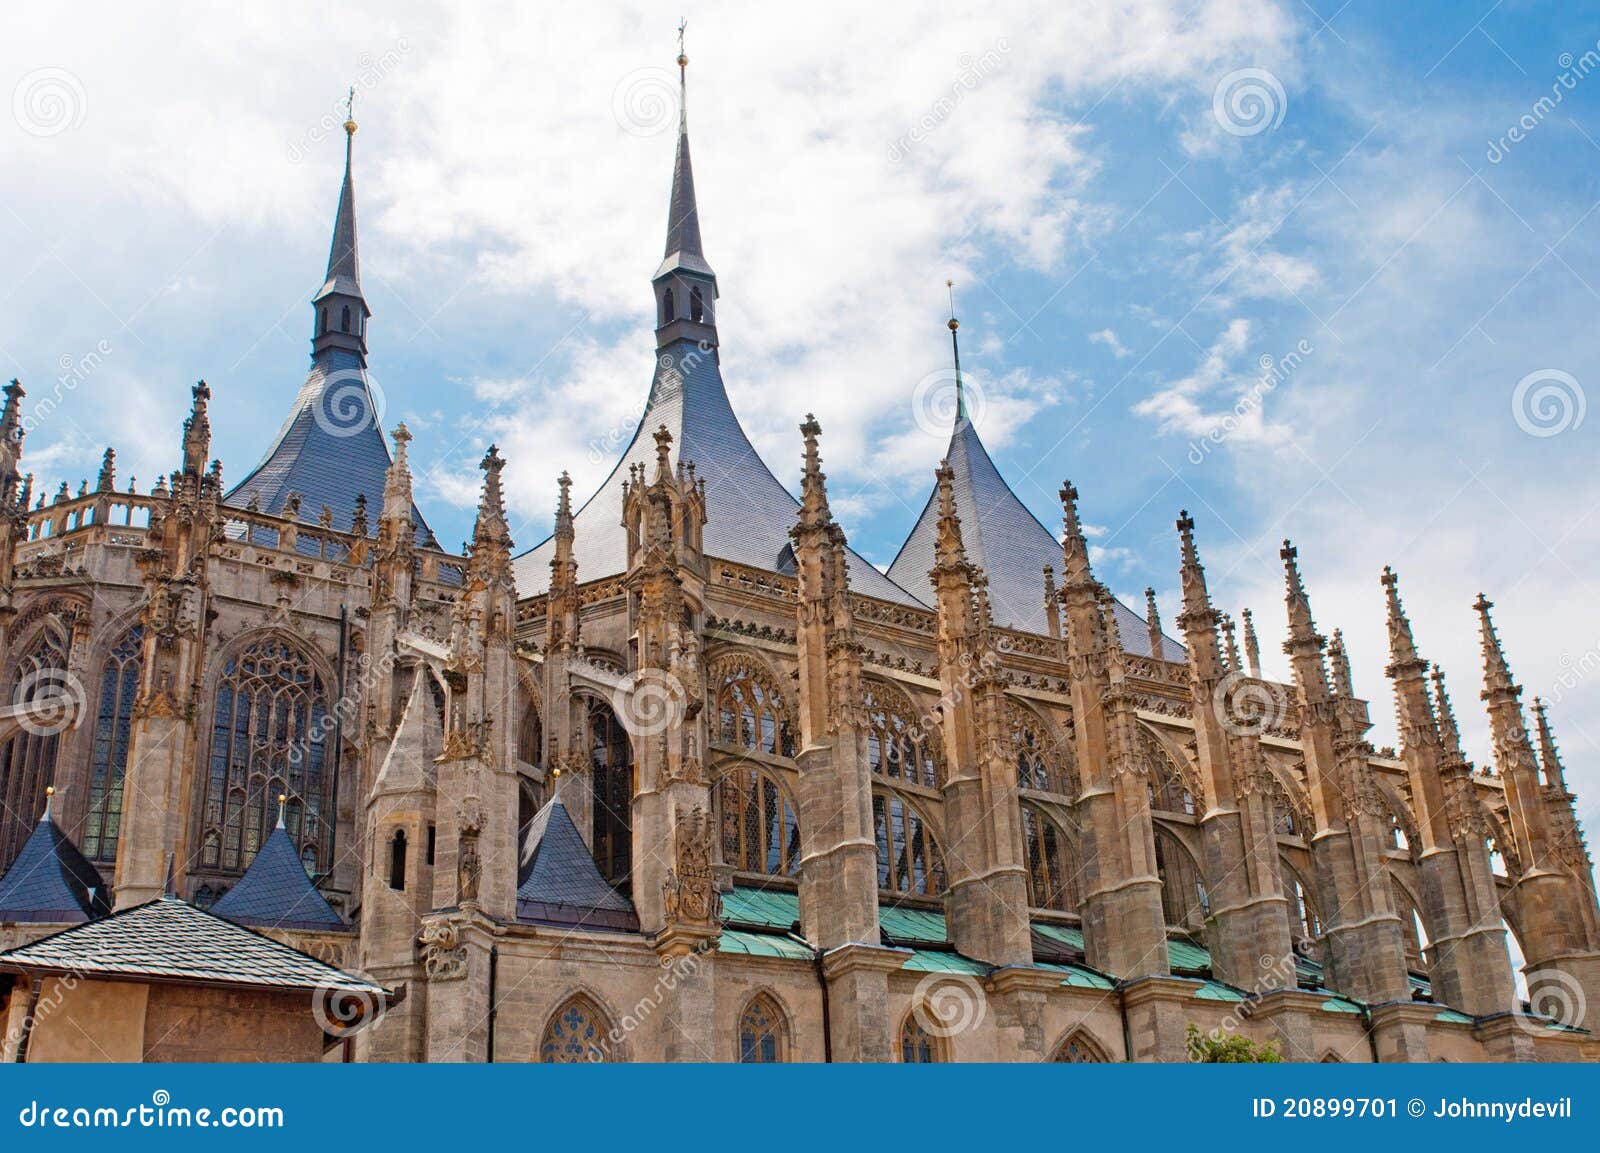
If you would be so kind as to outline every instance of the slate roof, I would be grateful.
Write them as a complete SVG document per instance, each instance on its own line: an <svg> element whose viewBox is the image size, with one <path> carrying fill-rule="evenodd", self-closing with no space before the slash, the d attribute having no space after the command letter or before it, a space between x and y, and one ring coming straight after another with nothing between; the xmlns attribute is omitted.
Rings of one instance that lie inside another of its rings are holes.
<svg viewBox="0 0 1600 1153"><path fill-rule="evenodd" d="M275 928L323 931L352 931L334 911L312 883L285 828L280 823L260 849L239 881L212 906L211 912L238 924Z"/></svg>
<svg viewBox="0 0 1600 1153"><path fill-rule="evenodd" d="M792 576L795 570L789 535L800 505L757 455L733 411L714 354L701 352L692 340L681 340L660 351L645 411L626 450L610 476L575 516L574 552L580 581L588 582L626 571L626 542L622 522L622 482L632 464L656 465L654 431L663 423L674 436L674 459L693 463L706 485L707 507L704 546L706 555ZM858 593L904 605L927 606L852 551L849 559L851 588ZM554 543L553 536L515 560L515 578L519 598L538 595L548 590ZM918 587L928 584L925 571Z"/></svg>
<svg viewBox="0 0 1600 1153"><path fill-rule="evenodd" d="M956 506L968 559L986 571L996 624L1042 635L1049 632L1044 605L1042 568L1048 563L1059 575L1063 566L1061 541L1028 510L1001 475L965 412L959 415L945 457L952 471ZM921 596L932 597L930 571L934 567L939 513L934 489L917 522L888 571L892 579ZM1151 656L1146 620L1118 601L1114 605L1124 650L1134 655ZM1185 651L1176 640L1163 636L1163 659L1183 662Z"/></svg>
<svg viewBox="0 0 1600 1153"><path fill-rule="evenodd" d="M0 879L0 922L76 924L108 915L111 907L108 888L102 876L52 818L47 808L8 871Z"/></svg>
<svg viewBox="0 0 1600 1153"><path fill-rule="evenodd" d="M530 822L524 843L517 902L518 918L525 921L585 928L637 931L639 925L631 902L603 879L587 846L558 795L544 805Z"/></svg>
<svg viewBox="0 0 1600 1153"><path fill-rule="evenodd" d="M342 989L387 995L380 985L326 964L310 956L173 897L163 897L1 953L0 968L77 972L89 976L120 977L291 989Z"/></svg>

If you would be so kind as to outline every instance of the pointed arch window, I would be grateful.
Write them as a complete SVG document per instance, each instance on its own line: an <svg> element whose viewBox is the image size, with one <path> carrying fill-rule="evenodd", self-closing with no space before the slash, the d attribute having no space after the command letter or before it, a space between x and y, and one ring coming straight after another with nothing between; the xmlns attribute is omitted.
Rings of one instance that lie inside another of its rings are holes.
<svg viewBox="0 0 1600 1153"><path fill-rule="evenodd" d="M396 891L404 891L406 886L407 843L406 832L402 829L397 829L392 836L390 847L389 876L388 884L390 889Z"/></svg>
<svg viewBox="0 0 1600 1153"><path fill-rule="evenodd" d="M1073 796L1077 793L1076 774L1071 770L1071 752L1053 739L1040 719L1028 710L1014 703L1007 703L1006 717L1017 767L1017 781L1020 788L1060 793Z"/></svg>
<svg viewBox="0 0 1600 1153"><path fill-rule="evenodd" d="M691 319L697 323L705 319L705 307L702 292L699 286L693 286L690 292L690 307Z"/></svg>
<svg viewBox="0 0 1600 1153"><path fill-rule="evenodd" d="M1070 852L1055 824L1031 806L1026 804L1021 809L1028 864L1028 898L1030 906L1070 913L1077 913L1080 903L1078 880Z"/></svg>
<svg viewBox="0 0 1600 1153"><path fill-rule="evenodd" d="M1152 809L1164 812L1195 816L1197 809L1194 794L1173 763L1171 757L1148 732L1141 732L1141 747L1148 770L1149 801Z"/></svg>
<svg viewBox="0 0 1600 1153"><path fill-rule="evenodd" d="M540 1061L547 1063L566 1063L603 1062L609 1059L609 1036L611 1027L606 1016L591 999L580 994L570 998L558 1008L547 1024L540 1044Z"/></svg>
<svg viewBox="0 0 1600 1153"><path fill-rule="evenodd" d="M675 297L672 288L668 287L663 291L661 309L661 325L664 326L674 321L676 317L675 308Z"/></svg>
<svg viewBox="0 0 1600 1153"><path fill-rule="evenodd" d="M253 643L228 661L215 686L210 747L206 770L199 837L200 869L225 874L242 874L277 821L277 794L288 794L284 825L300 856L315 873L333 860L335 828L331 742L323 740L331 728L328 690L308 655L296 645L275 637Z"/></svg>
<svg viewBox="0 0 1600 1153"><path fill-rule="evenodd" d="M531 702L525 710L519 727L517 751L518 758L527 764L536 765L541 764L542 728L542 720L537 706Z"/></svg>
<svg viewBox="0 0 1600 1153"><path fill-rule="evenodd" d="M6 704L39 709L40 723L20 727L0 748L0 837L0 872L7 870L38 821L45 799L44 789L53 783L61 738L57 710L72 690L67 671L69 636L59 620L51 616L31 643L14 669L4 700Z"/></svg>
<svg viewBox="0 0 1600 1153"><path fill-rule="evenodd" d="M756 663L738 660L721 668L716 694L716 737L722 743L781 757L792 758L795 753L794 723L787 703L770 674Z"/></svg>
<svg viewBox="0 0 1600 1153"><path fill-rule="evenodd" d="M142 626L134 626L111 651L103 665L92 749L87 810L81 840L81 849L90 860L112 863L116 857L131 731L132 709L137 696L142 665Z"/></svg>
<svg viewBox="0 0 1600 1153"><path fill-rule="evenodd" d="M1296 946L1315 940L1322 934L1320 922L1311 893L1296 870L1286 860L1280 859L1280 868L1284 889L1291 901L1290 914L1292 918L1291 927Z"/></svg>
<svg viewBox="0 0 1600 1153"><path fill-rule="evenodd" d="M613 885L626 887L631 873L631 808L633 793L633 770L631 748L627 734L608 705L591 698L588 711L593 799L592 849L602 876Z"/></svg>
<svg viewBox="0 0 1600 1153"><path fill-rule="evenodd" d="M871 772L885 778L902 780L929 788L939 788L942 778L942 766L936 735L923 727L908 697L898 689L883 682L870 682L865 688L864 701L868 722L868 755Z"/></svg>
<svg viewBox="0 0 1600 1153"><path fill-rule="evenodd" d="M350 305L343 305L341 315L341 332L346 333L350 333L351 313Z"/></svg>
<svg viewBox="0 0 1600 1153"><path fill-rule="evenodd" d="M927 1031L918 1019L916 1012L908 1012L902 1023L899 1033L900 1059L902 1063L941 1063L944 1059L940 1041Z"/></svg>
<svg viewBox="0 0 1600 1153"><path fill-rule="evenodd" d="M787 1030L783 1014L771 997L763 993L752 998L745 1007L739 1022L739 1062L744 1063L779 1063L787 1060Z"/></svg>
<svg viewBox="0 0 1600 1153"><path fill-rule="evenodd" d="M1060 1043L1052 1057L1052 1062L1063 1063L1106 1063L1110 1060L1102 1047L1080 1029L1076 1029Z"/></svg>
<svg viewBox="0 0 1600 1153"><path fill-rule="evenodd" d="M925 819L911 804L898 796L883 790L874 790L872 802L877 854L879 889L917 896L938 896L946 887L945 869L940 848Z"/></svg>
<svg viewBox="0 0 1600 1153"><path fill-rule="evenodd" d="M785 792L772 775L758 768L742 765L730 769L717 784L715 802L722 838L724 862L739 871L777 876L793 876L799 871L800 841L796 816Z"/></svg>
<svg viewBox="0 0 1600 1153"><path fill-rule="evenodd" d="M1195 930L1202 928L1209 911L1209 898L1200 871L1188 849L1172 834L1158 824L1154 831L1155 856L1158 876L1161 882L1162 906L1166 923L1171 926Z"/></svg>

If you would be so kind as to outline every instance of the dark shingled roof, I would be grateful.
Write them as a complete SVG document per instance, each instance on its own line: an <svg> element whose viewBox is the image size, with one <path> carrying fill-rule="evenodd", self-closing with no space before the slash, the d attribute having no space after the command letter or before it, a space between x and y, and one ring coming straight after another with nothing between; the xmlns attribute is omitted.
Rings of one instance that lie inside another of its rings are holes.
<svg viewBox="0 0 1600 1153"><path fill-rule="evenodd" d="M239 924L286 929L349 931L347 926L311 882L288 834L280 822L261 848L240 880L212 906L211 912Z"/></svg>
<svg viewBox="0 0 1600 1153"><path fill-rule="evenodd" d="M637 931L638 923L631 902L611 887L601 875L583 839L558 795L541 808L530 822L524 841L521 880L517 896L517 912L520 920L585 928Z"/></svg>
<svg viewBox="0 0 1600 1153"><path fill-rule="evenodd" d="M959 414L945 457L952 471L955 502L968 560L982 567L987 577L996 624L1042 635L1049 631L1044 606L1043 567L1050 564L1059 575L1062 568L1062 544L1023 504L1000 474L964 410ZM888 572L902 586L930 596L939 516L936 488ZM1124 650L1135 655L1151 655L1146 620L1117 600L1115 610ZM1163 636L1163 659L1183 662L1184 650L1178 642Z"/></svg>
<svg viewBox="0 0 1600 1153"><path fill-rule="evenodd" d="M100 874L50 816L48 805L32 834L0 882L0 922L75 924L106 916L111 908L108 889Z"/></svg>
<svg viewBox="0 0 1600 1153"><path fill-rule="evenodd" d="M342 989L387 996L382 987L173 897L163 897L0 954L0 968L76 972L91 976L138 978L294 989Z"/></svg>
<svg viewBox="0 0 1600 1153"><path fill-rule="evenodd" d="M580 581L588 582L626 571L626 541L622 523L622 483L631 464L647 464L652 476L657 456L652 434L663 423L674 436L674 459L693 463L706 485L707 507L704 546L706 555L792 576L795 570L788 530L797 522L798 502L767 468L746 436L730 404L714 353L701 352L692 340L680 340L659 353L645 413L614 471L575 516L574 552ZM852 591L896 603L923 607L922 602L852 551L848 562ZM515 560L515 577L519 598L538 595L548 590L554 544L553 536ZM917 587L928 584L925 572Z"/></svg>

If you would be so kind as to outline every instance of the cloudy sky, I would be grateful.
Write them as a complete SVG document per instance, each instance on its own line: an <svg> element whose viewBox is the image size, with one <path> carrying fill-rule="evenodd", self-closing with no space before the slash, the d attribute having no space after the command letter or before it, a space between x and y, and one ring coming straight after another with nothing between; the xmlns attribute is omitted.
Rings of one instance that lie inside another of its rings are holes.
<svg viewBox="0 0 1600 1153"><path fill-rule="evenodd" d="M1154 584L1169 621L1176 611L1174 516L1192 510L1218 601L1257 611L1270 670L1284 673L1280 539L1296 539L1320 626L1345 630L1383 742L1393 740L1379 571L1394 564L1425 655L1444 663L1475 754L1487 755L1473 596L1489 593L1517 676L1549 700L1587 816L1600 820L1600 628L1593 420L1583 420L1600 348L1600 17L1578 5L1475 2L1409 6L1403 21L1378 0L1040 4L814 5L789 10L688 2L691 123L706 249L720 276L723 371L746 428L785 483L795 483L803 413L820 417L836 507L861 553L886 565L920 509L947 432L928 378L947 367L945 279L954 279L984 438L1024 501L1052 527L1063 477L1080 487L1101 577L1133 604ZM420 503L447 542L467 535L484 444L503 446L519 545L545 537L561 469L585 492L601 480L636 421L652 369L649 276L660 257L676 110L673 21L655 4L579 12L349 4L229 11L171 5L163 16L114 4L9 13L0 64L12 116L1 117L0 370L63 402L27 438L27 461L47 489L93 474L106 443L141 486L175 464L189 384L204 376L214 388L215 451L235 480L262 454L302 377L340 175L344 88L357 85L357 187L374 372L389 414L414 429Z"/></svg>

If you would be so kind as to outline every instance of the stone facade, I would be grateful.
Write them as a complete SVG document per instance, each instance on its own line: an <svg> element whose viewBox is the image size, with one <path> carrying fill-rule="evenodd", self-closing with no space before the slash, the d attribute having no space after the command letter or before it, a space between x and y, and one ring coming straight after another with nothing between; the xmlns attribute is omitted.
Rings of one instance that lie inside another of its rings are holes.
<svg viewBox="0 0 1600 1153"><path fill-rule="evenodd" d="M1187 1027L1244 1032L1297 1060L1593 1059L1600 1055L1600 928L1590 861L1543 708L1532 733L1482 602L1493 769L1467 762L1441 675L1419 656L1391 572L1384 575L1403 748L1374 750L1341 642L1318 634L1292 546L1284 550L1293 685L1263 680L1250 614L1241 661L1231 621L1213 607L1189 516L1178 521L1183 647L1163 637L1152 598L1135 637L1091 567L1073 486L1063 487L1061 547L1030 595L1047 607L1044 631L1007 627L969 543L980 518L947 466L935 473L936 545L926 587L899 588L855 558L830 510L818 421L804 423L799 504L729 513L711 437L688 413L689 372L715 372L717 283L701 251L686 133L680 139L667 258L657 276L661 384L617 484L621 524L575 515L564 476L537 587L523 587L500 496L501 457L490 447L474 536L465 556L440 551L414 509L404 426L371 493L269 493L259 475L230 495L209 455L209 387L196 385L177 470L144 494L119 483L111 451L96 485L34 497L21 454L25 392L8 389L0 454L0 679L21 704L42 668L60 676L71 716L53 733L23 714L0 719L0 790L10 811L0 851L14 853L54 782L57 818L108 878L123 909L167 890L205 905L235 883L288 795L288 828L319 888L355 934L273 933L336 964L355 964L400 996L353 1047L364 1060L1185 1060ZM525 917L519 893L528 823L558 792L606 880L630 897L638 931ZM367 314L354 259L354 202L348 167L315 354L365 359ZM234 1042L205 1035L124 1052L152 1059L227 1059ZM141 1013L146 1031L214 1010L157 990ZM774 530L786 541L765 565L718 543ZM1520 940L1535 1012L1515 995L1506 927ZM618 565L584 571L588 533L615 537ZM305 1041L273 1010L261 1019L288 1052ZM354 302L354 329L332 330L326 302ZM11 944L43 933L19 923L0 928Z"/></svg>

